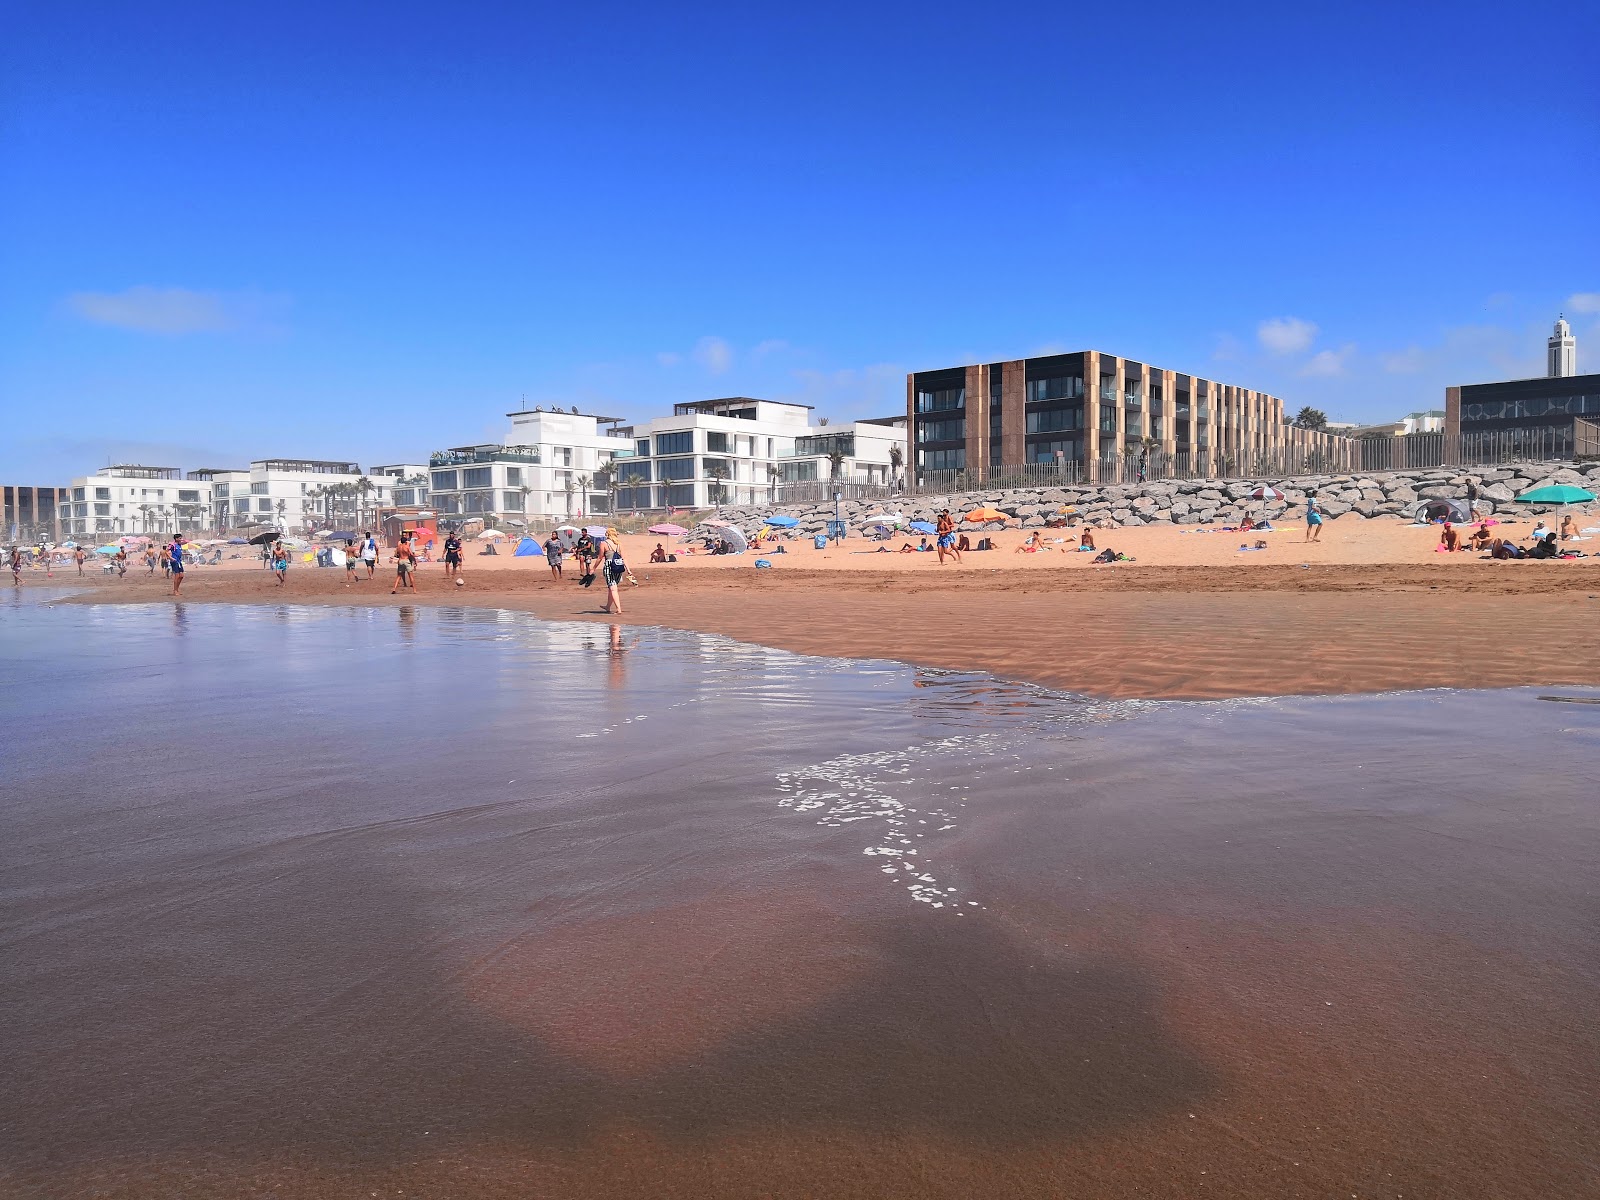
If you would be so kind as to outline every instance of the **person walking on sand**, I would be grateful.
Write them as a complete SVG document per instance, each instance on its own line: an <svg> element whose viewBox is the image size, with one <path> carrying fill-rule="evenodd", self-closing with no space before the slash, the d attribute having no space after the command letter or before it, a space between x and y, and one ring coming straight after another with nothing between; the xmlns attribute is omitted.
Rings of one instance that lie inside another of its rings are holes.
<svg viewBox="0 0 1600 1200"><path fill-rule="evenodd" d="M13 545L9 552L8 558L13 577L13 586L20 586L23 557L19 547Z"/></svg>
<svg viewBox="0 0 1600 1200"><path fill-rule="evenodd" d="M353 540L346 540L344 549L346 573L346 584L347 588L353 583L359 581L360 577L357 570L359 561L356 548Z"/></svg>
<svg viewBox="0 0 1600 1200"><path fill-rule="evenodd" d="M287 550L282 540L278 540L271 545L270 552L270 564L276 579L276 586L283 586L286 582L286 572L288 563Z"/></svg>
<svg viewBox="0 0 1600 1200"><path fill-rule="evenodd" d="M1304 542L1320 542L1320 536L1323 520L1316 491L1311 489L1307 494L1306 528Z"/></svg>
<svg viewBox="0 0 1600 1200"><path fill-rule="evenodd" d="M553 532L548 539L544 542L543 547L553 578L558 580L563 577L564 547Z"/></svg>
<svg viewBox="0 0 1600 1200"><path fill-rule="evenodd" d="M113 557L113 562L118 572L119 578L125 577L127 570L127 563L128 559L125 547L119 546Z"/></svg>
<svg viewBox="0 0 1600 1200"><path fill-rule="evenodd" d="M959 565L960 559L955 547L955 522L947 508L938 515L936 527L936 543L938 555L938 561L942 566L947 554L953 555Z"/></svg>
<svg viewBox="0 0 1600 1200"><path fill-rule="evenodd" d="M143 556L146 563L149 575L153 576L155 572L157 564L157 550L154 544L147 544L143 552Z"/></svg>
<svg viewBox="0 0 1600 1200"><path fill-rule="evenodd" d="M158 555L158 559L164 577L170 576L171 568L170 545L164 543L159 548Z"/></svg>
<svg viewBox="0 0 1600 1200"><path fill-rule="evenodd" d="M461 566L462 557L462 543L455 532L450 532L443 543L444 553L445 577L447 583L454 579L458 573Z"/></svg>
<svg viewBox="0 0 1600 1200"><path fill-rule="evenodd" d="M86 553L80 545L73 550L73 559L76 565L78 576L84 576L84 566L86 559Z"/></svg>
<svg viewBox="0 0 1600 1200"><path fill-rule="evenodd" d="M366 575L369 580L374 577L377 558L377 545L374 536L371 531L367 531L361 549L361 557L366 569Z"/></svg>
<svg viewBox="0 0 1600 1200"><path fill-rule="evenodd" d="M168 564L173 583L172 595L176 596L180 594L184 576L185 566L183 555L184 546L181 534L175 536L170 546L165 548L168 559Z"/></svg>
<svg viewBox="0 0 1600 1200"><path fill-rule="evenodd" d="M415 592L416 556L409 538L403 534L393 557L396 567L396 578L390 594L396 594L397 590L408 587Z"/></svg>

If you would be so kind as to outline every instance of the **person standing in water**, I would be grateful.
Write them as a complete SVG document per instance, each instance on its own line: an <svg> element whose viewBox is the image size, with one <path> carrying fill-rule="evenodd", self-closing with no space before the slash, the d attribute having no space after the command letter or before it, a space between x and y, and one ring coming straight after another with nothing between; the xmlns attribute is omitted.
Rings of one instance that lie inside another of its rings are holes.
<svg viewBox="0 0 1600 1200"><path fill-rule="evenodd" d="M12 546L8 555L9 565L13 575L13 586L20 586L23 559L20 547Z"/></svg>
<svg viewBox="0 0 1600 1200"><path fill-rule="evenodd" d="M175 535L173 542L165 551L168 557L168 563L173 582L172 594L176 597L180 594L184 576L185 564L183 555L184 547L182 535Z"/></svg>

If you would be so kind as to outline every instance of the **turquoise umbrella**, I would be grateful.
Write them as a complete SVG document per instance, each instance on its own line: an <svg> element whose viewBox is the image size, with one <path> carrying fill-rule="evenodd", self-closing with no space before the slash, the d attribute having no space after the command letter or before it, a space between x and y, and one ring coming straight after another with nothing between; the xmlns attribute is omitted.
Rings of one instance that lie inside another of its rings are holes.
<svg viewBox="0 0 1600 1200"><path fill-rule="evenodd" d="M1564 504L1590 502L1596 499L1594 494L1582 488L1570 485L1551 485L1534 489L1519 495L1518 499L1524 502L1550 504Z"/></svg>

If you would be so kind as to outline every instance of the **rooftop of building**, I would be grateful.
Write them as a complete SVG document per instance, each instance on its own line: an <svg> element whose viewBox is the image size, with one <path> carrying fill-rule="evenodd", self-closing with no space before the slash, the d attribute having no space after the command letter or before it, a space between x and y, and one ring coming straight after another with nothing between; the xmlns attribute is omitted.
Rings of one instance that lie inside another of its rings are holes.
<svg viewBox="0 0 1600 1200"><path fill-rule="evenodd" d="M714 415L733 415L718 410L732 408L741 408L757 404L790 408L811 411L814 406L785 401L779 401L743 396L735 396L697 401L675 403L673 415L688 415L699 413Z"/></svg>
<svg viewBox="0 0 1600 1200"><path fill-rule="evenodd" d="M1149 360L1117 355L1091 347L1074 351L1066 351L1028 356L1021 359L1007 360L996 360L986 363L966 363L911 372L912 377L927 374L939 374L955 371L963 371L970 366L996 366L1005 361L1018 361L1028 364L1042 363L1058 359L1065 360L1080 359L1089 354L1097 354L1102 361L1109 360L1139 367L1141 372L1147 368L1154 371L1169 371L1183 379L1194 380L1225 387L1232 387L1255 392L1270 399L1278 399L1269 393L1216 379L1212 376L1181 371L1152 364Z"/></svg>
<svg viewBox="0 0 1600 1200"><path fill-rule="evenodd" d="M193 469L187 472L186 479L200 481L208 481L221 474L248 474L248 468L225 468L206 467Z"/></svg>
<svg viewBox="0 0 1600 1200"><path fill-rule="evenodd" d="M575 406L565 409L555 406L545 406L537 405L532 408L526 408L507 413L508 417L548 414L553 415L576 416L592 419L598 423L614 425L622 423L625 418L582 412Z"/></svg>
<svg viewBox="0 0 1600 1200"><path fill-rule="evenodd" d="M1575 375L1559 376L1542 375L1519 379L1483 381L1467 384L1455 385L1462 387L1487 387L1507 385L1530 385L1537 384L1563 388L1579 387L1585 389L1592 388L1600 388L1600 373L1584 373Z"/></svg>
<svg viewBox="0 0 1600 1200"><path fill-rule="evenodd" d="M284 458L265 458L251 461L251 468L259 467L268 471L293 472L324 474L362 474L359 464L350 461L334 460L319 460Z"/></svg>
<svg viewBox="0 0 1600 1200"><path fill-rule="evenodd" d="M170 480L180 480L182 475L181 469L177 467L151 466L139 464L118 464L100 468L95 474L102 475L120 475L138 478Z"/></svg>

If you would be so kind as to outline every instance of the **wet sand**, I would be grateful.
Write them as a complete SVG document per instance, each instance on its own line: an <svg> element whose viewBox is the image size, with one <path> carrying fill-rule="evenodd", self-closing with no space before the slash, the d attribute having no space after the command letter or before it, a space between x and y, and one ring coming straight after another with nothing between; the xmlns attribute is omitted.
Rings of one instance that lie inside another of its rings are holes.
<svg viewBox="0 0 1600 1200"><path fill-rule="evenodd" d="M81 607L0 616L10 680L0 708L0 1004L3 1008L0 1192L25 1197L805 1197L1452 1197L1515 1200L1599 1196L1600 910L1600 813L1592 801L1600 706L1544 703L1524 691L1184 704L1091 703L979 677L805 659L716 639L526 622L507 612L188 605Z"/></svg>
<svg viewBox="0 0 1600 1200"><path fill-rule="evenodd" d="M1033 566L1043 557L998 553L995 567L938 570L922 556L850 556L832 564L797 554L770 572L751 569L752 556L648 567L642 546L628 549L642 586L624 590L625 622L711 632L804 653L980 670L1080 693L1111 697L1208 698L1272 694L1337 694L1433 687L1483 688L1551 684L1600 684L1600 561L1498 563L1453 556L1452 561L1220 565ZM541 559L474 560L466 587L448 587L437 564L423 567L417 593L391 597L385 577L347 587L342 570L295 568L281 589L261 570L193 571L183 593L187 602L473 606L528 611L553 620L602 620L603 592L553 580ZM124 580L89 579L89 600L166 601L164 581L130 576Z"/></svg>

